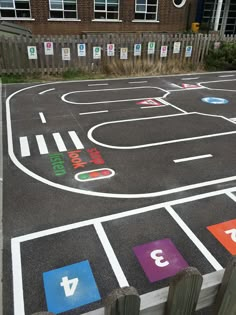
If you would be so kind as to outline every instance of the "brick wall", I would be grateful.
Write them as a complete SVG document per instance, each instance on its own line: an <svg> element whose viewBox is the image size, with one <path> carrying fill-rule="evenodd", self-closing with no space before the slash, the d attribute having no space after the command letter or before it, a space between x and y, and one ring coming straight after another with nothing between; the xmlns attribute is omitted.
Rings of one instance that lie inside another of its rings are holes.
<svg viewBox="0 0 236 315"><path fill-rule="evenodd" d="M93 22L94 17L93 6L93 0L78 0L78 5L79 19L82 20L77 22L73 21L48 21L49 15L49 9L48 0L31 0L31 5L32 17L36 21L18 21L16 22L32 30L33 34L49 35L72 34L76 34L84 32L134 32L138 31L173 32L183 31L186 30L188 17L190 14L190 25L194 21L196 12L196 0L187 0L187 4L183 8L179 9L174 6L171 0L159 0L159 17L160 23L153 23L149 22L145 23L135 22L131 22L134 18L135 0L120 0L120 19L123 22Z"/></svg>

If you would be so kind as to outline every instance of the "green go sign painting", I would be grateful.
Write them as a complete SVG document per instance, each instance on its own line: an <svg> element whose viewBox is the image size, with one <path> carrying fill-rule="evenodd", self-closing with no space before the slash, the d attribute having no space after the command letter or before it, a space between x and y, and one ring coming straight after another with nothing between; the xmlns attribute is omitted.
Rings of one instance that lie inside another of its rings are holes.
<svg viewBox="0 0 236 315"><path fill-rule="evenodd" d="M155 44L156 46L155 42L149 42L148 45L148 54L151 55L149 54L154 54L155 52Z"/></svg>
<svg viewBox="0 0 236 315"><path fill-rule="evenodd" d="M101 59L101 47L93 47L93 59Z"/></svg>

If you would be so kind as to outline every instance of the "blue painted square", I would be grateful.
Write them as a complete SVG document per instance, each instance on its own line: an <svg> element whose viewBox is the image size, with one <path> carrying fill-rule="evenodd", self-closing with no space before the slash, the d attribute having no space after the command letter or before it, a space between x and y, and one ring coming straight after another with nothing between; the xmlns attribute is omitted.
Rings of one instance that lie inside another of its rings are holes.
<svg viewBox="0 0 236 315"><path fill-rule="evenodd" d="M101 299L95 280L88 260L43 273L43 279L48 311L56 314L61 313L99 300Z"/></svg>

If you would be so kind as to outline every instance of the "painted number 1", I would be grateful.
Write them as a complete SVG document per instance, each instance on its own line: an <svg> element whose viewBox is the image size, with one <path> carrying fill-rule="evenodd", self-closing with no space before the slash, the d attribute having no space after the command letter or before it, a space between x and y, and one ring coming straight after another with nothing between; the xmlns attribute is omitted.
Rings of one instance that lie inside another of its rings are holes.
<svg viewBox="0 0 236 315"><path fill-rule="evenodd" d="M162 250L155 250L150 254L151 258L155 261L155 263L157 266L163 268L161 267L165 267L169 265L169 263L167 260L166 262L163 256L161 256L159 255L164 253L163 252Z"/></svg>
<svg viewBox="0 0 236 315"><path fill-rule="evenodd" d="M65 296L68 297L73 296L77 287L79 280L80 279L76 278L69 280L68 277L63 277L62 280L63 281L59 284L63 287L64 287Z"/></svg>
<svg viewBox="0 0 236 315"><path fill-rule="evenodd" d="M230 233L231 235L231 239L234 240L232 241L236 243L236 229L230 229L232 230L228 230L224 232L229 235Z"/></svg>

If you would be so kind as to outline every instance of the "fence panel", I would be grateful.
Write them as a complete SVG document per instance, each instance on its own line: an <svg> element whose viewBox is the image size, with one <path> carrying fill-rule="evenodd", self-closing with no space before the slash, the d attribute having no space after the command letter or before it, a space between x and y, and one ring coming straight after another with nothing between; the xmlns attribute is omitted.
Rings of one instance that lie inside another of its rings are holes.
<svg viewBox="0 0 236 315"><path fill-rule="evenodd" d="M145 61L149 66L153 64L153 69L157 68L161 71L167 67L173 68L175 65L184 65L184 64L197 66L202 64L205 56L209 53L209 49L214 46L214 42L236 42L236 36L220 36L217 34L204 35L200 34L169 34L147 33L132 34L130 33L123 34L115 33L107 34L90 34L74 36L36 36L0 37L0 75L21 74L25 75L34 73L49 74L57 74L69 70L102 71L105 65L111 68L116 63L122 64L125 69L127 64L130 68L135 66L141 71L145 65ZM44 42L47 41L53 42L54 54L49 56L45 54ZM27 48L30 46L36 46L37 52L37 59L29 59ZM62 60L62 48L70 48L71 60ZM115 56L107 57L107 44L115 44ZM128 48L128 62L125 60L120 60L120 48ZM86 44L86 56L78 56L78 44ZM141 56L134 56L134 44L142 44L142 49ZM93 47L101 47L101 59L94 59L93 51ZM148 42L155 42L155 50L154 54L148 54ZM174 43L178 41L181 45L179 53L174 53ZM167 56L161 56L161 46L168 46ZM186 55L186 46L192 46L192 52L190 48L191 55Z"/></svg>

